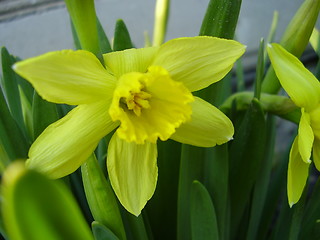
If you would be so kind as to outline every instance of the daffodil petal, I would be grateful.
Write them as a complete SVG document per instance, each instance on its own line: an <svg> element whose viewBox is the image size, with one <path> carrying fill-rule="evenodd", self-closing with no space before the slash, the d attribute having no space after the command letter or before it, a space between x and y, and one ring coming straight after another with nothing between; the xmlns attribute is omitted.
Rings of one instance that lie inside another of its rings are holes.
<svg viewBox="0 0 320 240"><path fill-rule="evenodd" d="M158 173L156 159L157 161L157 149L156 144L150 143L140 144L130 143L119 138L116 133L115 133L109 143L107 159L107 168L111 184L121 204L131 213L137 216L140 214L146 203L152 196L155 191Z"/></svg>
<svg viewBox="0 0 320 240"><path fill-rule="evenodd" d="M105 64L107 68L114 76L118 78L122 75L126 73L133 72L138 72L145 73L148 67L154 58L155 55L159 48L157 47L150 47L148 48L134 49L134 48L121 51L114 52L108 53L103 55Z"/></svg>
<svg viewBox="0 0 320 240"><path fill-rule="evenodd" d="M182 124L170 138L179 142L196 146L205 147L211 147L222 144L232 139L234 132L234 128L232 123L229 118L225 115L218 109L212 105L205 101L195 96L195 101L191 103L192 107L192 111L191 120L187 122Z"/></svg>
<svg viewBox="0 0 320 240"><path fill-rule="evenodd" d="M29 81L43 98L49 101L57 103L65 103L71 105L76 105L93 102L111 95L116 83L115 78L110 74L107 71L93 54L87 51L81 50L76 51L68 50L64 50L62 51L50 52L40 56L21 61L15 64L13 68L20 75Z"/></svg>
<svg viewBox="0 0 320 240"><path fill-rule="evenodd" d="M304 162L308 163L312 162L310 160L314 137L313 131L310 125L310 116L302 107L301 112L302 114L300 119L298 132L299 152Z"/></svg>
<svg viewBox="0 0 320 240"><path fill-rule="evenodd" d="M320 170L320 139L315 138L313 146L313 160L316 167L319 172Z"/></svg>
<svg viewBox="0 0 320 240"><path fill-rule="evenodd" d="M301 196L307 181L308 175L309 164L304 162L301 157L299 151L298 140L296 137L295 139L291 149L289 158L288 175L287 189L288 199L290 207L291 207L296 203L298 202Z"/></svg>
<svg viewBox="0 0 320 240"><path fill-rule="evenodd" d="M277 44L268 44L268 52L273 67L280 82L282 86L297 106L306 108L307 110L311 110L319 104L320 98L320 84L310 71L305 68L298 58L286 51L281 45Z"/></svg>
<svg viewBox="0 0 320 240"><path fill-rule="evenodd" d="M221 79L231 70L234 63L245 51L245 46L235 41L204 36L198 36L200 37L182 38L171 40L161 46L152 65L156 65L161 66L168 70L171 76L174 80L183 82L190 91L200 90Z"/></svg>
<svg viewBox="0 0 320 240"><path fill-rule="evenodd" d="M99 140L115 128L118 123L112 121L108 113L109 104L105 102L96 103L85 105L80 105L69 112L66 116L49 126L36 140L31 147L29 153L29 158L27 161L27 166L38 170L53 178L59 178L67 175L75 171L92 153L98 144Z"/></svg>

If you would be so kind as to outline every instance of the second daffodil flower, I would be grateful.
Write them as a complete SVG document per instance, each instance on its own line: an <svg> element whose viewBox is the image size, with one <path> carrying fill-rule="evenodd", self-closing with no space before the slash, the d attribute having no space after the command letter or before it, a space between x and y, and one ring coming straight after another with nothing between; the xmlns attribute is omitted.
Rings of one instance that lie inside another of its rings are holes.
<svg viewBox="0 0 320 240"><path fill-rule="evenodd" d="M53 52L19 62L13 66L15 71L29 81L43 98L51 102L78 105L64 117L46 128L31 146L27 163L28 167L37 169L54 178L59 178L74 172L92 153L101 139L116 128L116 131L109 143L107 158L107 168L112 187L121 203L127 210L135 215L139 215L142 209L154 193L157 180L157 148L156 143L158 139L164 141L170 138L179 142L204 147L210 147L227 142L232 138L234 131L231 121L215 107L201 99L193 96L191 92L204 88L224 77L231 69L234 63L245 51L245 47L236 41L207 37L195 37L171 40L159 47L132 49L104 54L104 67L92 53L81 50L76 51L68 50Z"/></svg>
<svg viewBox="0 0 320 240"><path fill-rule="evenodd" d="M282 86L297 106L301 108L301 118L299 124L298 133L292 145L289 158L287 192L288 190L288 199L290 206L298 202L301 196L307 180L309 166L311 162L310 158L312 153L314 163L317 169L320 171L320 83L303 65L297 58L288 52L278 44L273 44L268 46L268 51L272 65Z"/></svg>

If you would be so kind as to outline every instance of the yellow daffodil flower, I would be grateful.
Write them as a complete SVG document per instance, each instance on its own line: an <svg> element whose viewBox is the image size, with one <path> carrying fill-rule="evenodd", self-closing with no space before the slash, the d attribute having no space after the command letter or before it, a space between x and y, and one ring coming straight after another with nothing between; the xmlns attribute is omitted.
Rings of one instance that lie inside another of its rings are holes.
<svg viewBox="0 0 320 240"><path fill-rule="evenodd" d="M170 138L179 142L197 146L208 147L224 143L232 139L234 131L231 121L215 107L190 93L204 88L224 77L231 69L234 63L245 51L245 47L236 41L207 37L173 39L160 46L140 49L132 49L104 54L104 67L92 53L81 50L76 51L68 50L52 52L14 64L15 71L29 81L43 98L51 102L78 105L64 117L46 128L31 146L27 163L28 167L37 169L54 178L62 177L75 171L92 153L100 140L114 129L118 128L109 143L107 158L108 173L113 188L122 205L131 213L139 215L141 210L154 193L157 179L157 139L164 141Z"/></svg>
<svg viewBox="0 0 320 240"><path fill-rule="evenodd" d="M315 166L320 172L320 84L313 74L307 70L299 60L293 55L288 52L278 44L273 44L268 46L268 52L272 64L277 76L279 79L282 86L296 105L301 108L301 118L299 123L298 134L295 139L291 148L289 159L287 191L288 191L288 199L290 206L298 202L301 196L307 180L311 154L312 153Z"/></svg>

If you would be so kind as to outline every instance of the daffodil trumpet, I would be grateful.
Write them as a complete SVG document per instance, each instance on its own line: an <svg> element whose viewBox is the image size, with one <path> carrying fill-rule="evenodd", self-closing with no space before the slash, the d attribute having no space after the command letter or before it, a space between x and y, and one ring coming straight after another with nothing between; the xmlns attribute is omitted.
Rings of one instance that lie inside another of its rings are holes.
<svg viewBox="0 0 320 240"><path fill-rule="evenodd" d="M51 102L78 105L64 117L46 128L31 146L26 164L29 168L36 169L54 178L60 178L73 172L88 159L100 140L114 129L116 130L109 143L107 157L107 166L110 182L121 204L132 214L139 215L146 203L152 196L155 190L157 179L157 140L173 139L182 143L203 147L210 147L227 142L233 137L234 129L231 121L218 109L200 98L193 96L192 92L202 89L220 80L231 70L234 63L245 51L245 46L235 41L210 37L191 37L171 40L161 46L108 53L103 55L105 67L91 52L80 50L76 51L68 50L52 52L22 61L14 65L14 70L32 84L41 97Z"/></svg>
<svg viewBox="0 0 320 240"><path fill-rule="evenodd" d="M268 53L273 66L281 84L292 100L301 110L301 117L299 123L298 133L292 145L289 158L288 174L287 187L288 199L290 206L298 202L301 196L307 180L309 167L312 155L314 164L318 171L320 171L320 83L312 73L304 67L297 57L291 54L278 44L270 44L268 47Z"/></svg>

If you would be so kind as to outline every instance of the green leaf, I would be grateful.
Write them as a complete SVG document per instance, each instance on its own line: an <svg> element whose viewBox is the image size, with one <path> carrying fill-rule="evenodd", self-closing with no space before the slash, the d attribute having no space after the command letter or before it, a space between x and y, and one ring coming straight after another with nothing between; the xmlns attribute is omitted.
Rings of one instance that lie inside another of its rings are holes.
<svg viewBox="0 0 320 240"><path fill-rule="evenodd" d="M214 206L215 206L217 222L218 227L219 231L220 240L229 239L229 231L228 210L228 206L229 176L228 151L228 147L227 143L222 145L204 149L206 152L203 173L203 183L210 195Z"/></svg>
<svg viewBox="0 0 320 240"><path fill-rule="evenodd" d="M266 43L269 43L274 42L275 35L278 25L279 15L278 11L274 11L273 16L272 22L270 27L269 32L268 34ZM264 54L264 62L267 62L268 57L267 50L265 47Z"/></svg>
<svg viewBox="0 0 320 240"><path fill-rule="evenodd" d="M210 195L205 187L198 181L194 181L191 188L191 199L190 203L191 203L190 209L191 213L191 224L192 240L215 239L219 239L219 234L216 216L215 209L211 200Z"/></svg>
<svg viewBox="0 0 320 240"><path fill-rule="evenodd" d="M258 176L256 183L254 187L250 212L250 217L247 235L247 240L253 240L257 239L257 233L259 229L259 224L260 226L263 211L265 204L272 167L272 161L274 157L274 150L276 131L276 126L275 117L271 115L268 115L267 122L267 133L266 150L266 154L262 163L262 167Z"/></svg>
<svg viewBox="0 0 320 240"><path fill-rule="evenodd" d="M233 39L234 34L237 24L239 14L242 0L210 0L205 16L203 20L199 35L202 35L218 37L230 39Z"/></svg>
<svg viewBox="0 0 320 240"><path fill-rule="evenodd" d="M260 41L260 43L258 55L258 59L256 69L256 74L254 92L254 98L260 100L261 92L261 84L263 79L264 71L264 40L263 37Z"/></svg>
<svg viewBox="0 0 320 240"><path fill-rule="evenodd" d="M290 209L285 191L283 191L281 195L282 199L281 203L277 202L278 207L278 209L280 205L280 211L281 212L277 213L277 218L275 222L272 230L271 239L274 240L278 240L289 239L289 235L290 227L292 219L292 215L293 211ZM276 213L270 209L265 209L268 211L272 211L273 215L274 214Z"/></svg>
<svg viewBox="0 0 320 240"><path fill-rule="evenodd" d="M3 84L2 88L5 96L5 98L8 103L9 109L13 117L20 127L20 128L24 130L24 124L21 105L20 99L20 95L19 91L17 78L15 73L12 68L13 63L14 65L14 60L5 47L2 47L1 52L2 65L3 79Z"/></svg>
<svg viewBox="0 0 320 240"><path fill-rule="evenodd" d="M114 233L105 226L96 221L95 220L92 224L92 229L95 240L119 240L119 238L114 235Z"/></svg>
<svg viewBox="0 0 320 240"><path fill-rule="evenodd" d="M264 158L266 138L266 127L264 113L258 99L253 99L251 105L247 111L245 116L239 127L235 131L235 136L233 142L231 142L229 151L230 161L230 179L229 177L231 204L231 226L233 237L234 237L236 233L248 202L255 183L259 174L262 160Z"/></svg>
<svg viewBox="0 0 320 240"><path fill-rule="evenodd" d="M36 240L77 239L89 240L93 238L91 232L70 192L61 182L50 180L44 176L34 171L26 169L23 162L16 162L10 166L3 176L3 203L2 208L5 226L10 239L17 240Z"/></svg>
<svg viewBox="0 0 320 240"><path fill-rule="evenodd" d="M112 51L110 43L106 35L100 22L98 18L97 19L97 23L98 39L100 47L102 53L107 53ZM77 33L73 24L72 21L70 21L71 27L74 43L76 49L81 49L81 47L79 39L77 35Z"/></svg>
<svg viewBox="0 0 320 240"><path fill-rule="evenodd" d="M240 92L245 91L245 83L244 74L244 70L242 62L242 60L241 58L236 61L236 74L237 88L237 92Z"/></svg>
<svg viewBox="0 0 320 240"><path fill-rule="evenodd" d="M202 180L202 176L205 156L205 149L203 148L185 145L183 143L181 153L180 169L179 182L178 197L177 222L177 240L186 240L191 239L190 212L190 202L191 186L194 180Z"/></svg>
<svg viewBox="0 0 320 240"><path fill-rule="evenodd" d="M205 16L203 20L199 35L206 36L221 37L219 38L233 39L235 31L237 24L239 14L242 0L210 0L207 9ZM199 96L205 100L215 105L219 105L230 95L231 89L231 76L229 73L224 79L204 89L196 95Z"/></svg>
<svg viewBox="0 0 320 240"><path fill-rule="evenodd" d="M112 51L110 43L108 38L105 33L101 24L98 18L97 19L98 36L98 37L101 50L103 54L107 53Z"/></svg>
<svg viewBox="0 0 320 240"><path fill-rule="evenodd" d="M124 223L128 239L129 240L145 240L154 239L151 237L149 237L146 227L146 225L143 217L144 213L144 211L137 217L128 212L122 208L122 216L124 220Z"/></svg>
<svg viewBox="0 0 320 240"><path fill-rule="evenodd" d="M27 154L29 146L29 144L26 139L25 136L10 113L4 97L0 90L0 142L2 150L4 151L11 161L21 158L27 158Z"/></svg>
<svg viewBox="0 0 320 240"><path fill-rule="evenodd" d="M102 59L101 51L100 49L98 36L97 23L97 19L94 4L94 0L82 0L81 2L76 0L65 0L66 5L73 23L75 29L82 49L89 51L93 53L100 59Z"/></svg>
<svg viewBox="0 0 320 240"><path fill-rule="evenodd" d="M146 210L151 227L154 234L159 239L172 239L176 238L177 214L177 203L179 172L180 158L181 144L172 140L166 141L158 141L157 146L158 144L158 177L157 186L154 194L146 206Z"/></svg>
<svg viewBox="0 0 320 240"><path fill-rule="evenodd" d="M119 51L131 48L133 48L133 46L129 33L125 24L123 20L122 19L118 19L116 23L114 36L113 49L115 51Z"/></svg>
<svg viewBox="0 0 320 240"><path fill-rule="evenodd" d="M306 190L305 190L298 203L294 205L291 209L293 212L292 221L291 221L289 237L290 240L298 240L301 228L302 220L303 220L304 208L306 196Z"/></svg>
<svg viewBox="0 0 320 240"><path fill-rule="evenodd" d="M94 220L92 215L87 201L83 184L82 179L81 169L79 167L76 171L69 175L64 178L67 184L72 190L73 196L76 198L79 205L85 218L88 223L93 222Z"/></svg>
<svg viewBox="0 0 320 240"><path fill-rule="evenodd" d="M32 141L31 140L31 136L33 135L33 124L32 107L32 103L26 94L27 92L21 87L23 86L19 86L19 90L20 94L21 104L24 121L25 127L27 134L28 140ZM33 93L33 90L32 91Z"/></svg>
<svg viewBox="0 0 320 240"><path fill-rule="evenodd" d="M70 22L72 34L73 38L74 44L75 49L77 50L81 49L81 46L79 38L78 38L76 30L72 21L72 19L70 19Z"/></svg>
<svg viewBox="0 0 320 240"><path fill-rule="evenodd" d="M83 183L88 203L92 214L95 220L104 225L108 228L113 232L121 239L126 239L126 237L117 201L115 195L112 190L110 183L106 179L102 171L101 170L98 161L93 154L81 167Z"/></svg>
<svg viewBox="0 0 320 240"><path fill-rule="evenodd" d="M190 202L191 186L194 180L202 181L212 197L214 205L215 205L220 236L221 239L228 239L228 234L229 234L227 213L228 195L228 157L227 144L221 146L217 146L213 148L202 148L186 145L182 145L182 150L180 168L178 200L178 222L177 229L178 239L184 240L191 239L190 212Z"/></svg>
<svg viewBox="0 0 320 240"><path fill-rule="evenodd" d="M268 191L266 197L265 204L261 218L260 223L257 239L264 239L269 234L270 226L275 226L274 219L277 215L277 223L282 221L285 223L289 223L288 213L281 213L284 211L289 211L289 207L288 202L286 195L286 185L287 181L286 177L287 175L288 161L288 157L291 146L288 146L288 149L284 152L286 153L281 155L280 159L273 164L273 168L272 177L269 181ZM281 203L281 211L279 216L278 210ZM280 218L283 214L284 216L282 219ZM281 198L283 200L280 202Z"/></svg>
<svg viewBox="0 0 320 240"><path fill-rule="evenodd" d="M41 134L44 129L52 123L58 120L59 118L56 106L56 104L48 102L44 100L40 97L36 91L34 91L33 103L32 105L33 125L33 139L35 139Z"/></svg>
<svg viewBox="0 0 320 240"><path fill-rule="evenodd" d="M209 86L208 87L196 92L194 92L194 95L198 96L201 98L214 105L217 106L221 105L231 94L232 74L230 71L223 79Z"/></svg>
<svg viewBox="0 0 320 240"><path fill-rule="evenodd" d="M319 177L316 183L313 187L313 191L312 194L306 203L304 216L302 221L300 237L303 236L307 239L316 239L318 238L314 238L313 233L314 235L314 230L319 227L319 223L317 223L317 220L320 219L320 200L319 202L320 194L320 179Z"/></svg>

